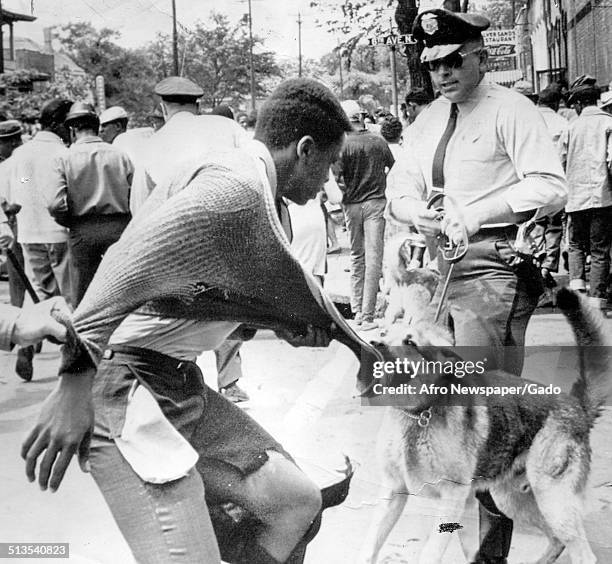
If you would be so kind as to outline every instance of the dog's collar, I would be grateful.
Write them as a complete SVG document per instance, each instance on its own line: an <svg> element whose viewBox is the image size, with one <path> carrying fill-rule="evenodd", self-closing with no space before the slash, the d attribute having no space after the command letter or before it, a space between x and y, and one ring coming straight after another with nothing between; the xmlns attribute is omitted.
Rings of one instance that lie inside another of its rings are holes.
<svg viewBox="0 0 612 564"><path fill-rule="evenodd" d="M429 424L432 417L432 411L431 406L425 410L417 414L413 414L406 410L403 412L410 418L416 420L419 427L424 428L428 427Z"/></svg>

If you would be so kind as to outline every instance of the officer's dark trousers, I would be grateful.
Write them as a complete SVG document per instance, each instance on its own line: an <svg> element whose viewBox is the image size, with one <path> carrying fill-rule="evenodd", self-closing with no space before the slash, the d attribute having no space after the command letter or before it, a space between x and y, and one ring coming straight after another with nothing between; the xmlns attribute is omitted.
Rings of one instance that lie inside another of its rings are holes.
<svg viewBox="0 0 612 564"><path fill-rule="evenodd" d="M69 241L72 297L71 303L75 309L82 299L107 249L118 240L132 217L128 214L109 214L88 216L74 220L70 227Z"/></svg>
<svg viewBox="0 0 612 564"><path fill-rule="evenodd" d="M449 288L445 307L446 317L454 332L456 344L465 360L482 361L485 354L488 368L500 368L520 377L524 358L524 340L527 324L537 304L539 292L530 292L527 282L517 277L509 263L515 254L512 247L517 227L500 228L483 229L472 237L467 255L455 265ZM480 562L496 562L508 555L512 531L512 522L498 510L488 492L478 495L480 503L480 531L481 545L479 553ZM441 274L445 276L449 268L439 257ZM440 283L435 301L439 301L442 285ZM470 358L470 350L474 357Z"/></svg>

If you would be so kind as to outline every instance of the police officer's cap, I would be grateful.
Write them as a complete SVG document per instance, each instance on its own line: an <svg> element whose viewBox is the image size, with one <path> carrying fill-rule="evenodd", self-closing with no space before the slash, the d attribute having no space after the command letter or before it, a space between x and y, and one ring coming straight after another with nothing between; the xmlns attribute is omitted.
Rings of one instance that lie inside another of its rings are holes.
<svg viewBox="0 0 612 564"><path fill-rule="evenodd" d="M97 117L94 107L90 103L79 101L73 103L67 115L66 114L65 122L69 122L78 118L87 117Z"/></svg>
<svg viewBox="0 0 612 564"><path fill-rule="evenodd" d="M124 108L119 106L113 106L108 108L101 113L99 117L100 121L100 126L120 119L128 119L128 115Z"/></svg>
<svg viewBox="0 0 612 564"><path fill-rule="evenodd" d="M195 100L201 97L204 93L203 89L189 79L175 76L171 76L160 81L154 88L154 93L158 95L163 99L170 98L178 98L191 99Z"/></svg>
<svg viewBox="0 0 612 564"><path fill-rule="evenodd" d="M0 139L5 139L21 135L22 129L20 123L16 120L8 120L0 123Z"/></svg>
<svg viewBox="0 0 612 564"><path fill-rule="evenodd" d="M421 61L425 62L442 58L461 48L468 41L481 38L481 32L485 30L491 25L488 18L479 14L453 12L442 8L425 10L417 16L413 26L413 38L424 42L425 47L421 55Z"/></svg>

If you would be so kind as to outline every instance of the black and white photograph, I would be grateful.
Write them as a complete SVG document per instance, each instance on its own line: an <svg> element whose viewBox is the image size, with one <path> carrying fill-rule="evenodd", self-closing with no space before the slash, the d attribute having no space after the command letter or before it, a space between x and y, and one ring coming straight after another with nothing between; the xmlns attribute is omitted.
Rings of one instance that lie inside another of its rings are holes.
<svg viewBox="0 0 612 564"><path fill-rule="evenodd" d="M612 564L612 4L605 0L25 0L0 0L0 466L0 562L94 564Z"/></svg>

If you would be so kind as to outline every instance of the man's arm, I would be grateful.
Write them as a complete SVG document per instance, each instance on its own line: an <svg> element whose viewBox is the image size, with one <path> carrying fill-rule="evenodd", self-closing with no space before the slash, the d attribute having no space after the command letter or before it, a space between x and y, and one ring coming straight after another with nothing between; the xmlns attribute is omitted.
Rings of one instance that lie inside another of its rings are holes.
<svg viewBox="0 0 612 564"><path fill-rule="evenodd" d="M48 184L54 187L54 191L51 195L51 199L47 209L57 223L65 227L69 227L70 223L70 212L68 202L67 182L62 158L58 157L51 169L52 170Z"/></svg>
<svg viewBox="0 0 612 564"><path fill-rule="evenodd" d="M34 344L48 337L52 337L64 342L66 335L66 327L57 321L51 314L63 308L67 313L68 307L63 298L53 298L39 303L26 305L22 309L8 305L0 305L0 350L10 350L14 345L27 346Z"/></svg>

